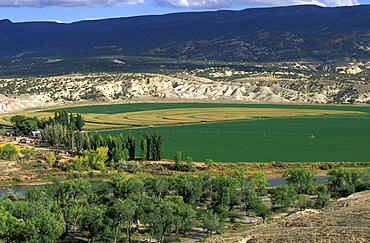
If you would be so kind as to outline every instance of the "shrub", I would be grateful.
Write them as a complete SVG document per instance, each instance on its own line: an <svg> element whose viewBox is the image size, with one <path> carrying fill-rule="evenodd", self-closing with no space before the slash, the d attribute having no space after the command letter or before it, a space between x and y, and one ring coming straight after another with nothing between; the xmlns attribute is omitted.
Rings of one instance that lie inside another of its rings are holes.
<svg viewBox="0 0 370 243"><path fill-rule="evenodd" d="M1 144L0 147L0 156L2 159L9 160L13 160L18 158L19 156L20 151L20 147L18 145L8 144Z"/></svg>

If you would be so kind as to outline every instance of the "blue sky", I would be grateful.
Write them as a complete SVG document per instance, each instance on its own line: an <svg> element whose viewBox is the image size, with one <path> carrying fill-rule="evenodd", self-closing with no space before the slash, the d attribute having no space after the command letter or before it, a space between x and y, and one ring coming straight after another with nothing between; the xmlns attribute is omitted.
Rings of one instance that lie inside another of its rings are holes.
<svg viewBox="0 0 370 243"><path fill-rule="evenodd" d="M307 4L313 4L330 7L341 6L346 6L362 4L370 4L370 0L87 0L0 0L0 19L9 19L13 22L40 21L58 21L66 23L89 19L97 19L134 16L156 14L162 14L178 12L199 11L227 9L234 10L257 7L268 7Z"/></svg>

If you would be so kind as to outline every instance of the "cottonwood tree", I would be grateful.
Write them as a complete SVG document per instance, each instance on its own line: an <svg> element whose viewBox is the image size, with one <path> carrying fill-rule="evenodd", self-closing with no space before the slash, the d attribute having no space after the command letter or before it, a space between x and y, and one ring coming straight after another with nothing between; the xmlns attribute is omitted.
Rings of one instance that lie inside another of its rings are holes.
<svg viewBox="0 0 370 243"><path fill-rule="evenodd" d="M173 180L167 177L159 177L149 176L144 179L144 189L147 195L147 196L151 197L160 198L164 198L169 192L171 185L172 181Z"/></svg>
<svg viewBox="0 0 370 243"><path fill-rule="evenodd" d="M96 240L103 239L104 235L105 232L109 231L108 225L106 219L106 215L108 208L107 206L103 205L99 205L91 208L84 208L81 214L78 219L78 225L80 230L84 232L86 232L86 236L88 239L88 243L93 242Z"/></svg>
<svg viewBox="0 0 370 243"><path fill-rule="evenodd" d="M280 185L275 188L270 190L270 195L271 201L274 206L280 207L285 210L294 202L297 197L297 193L293 187L291 186Z"/></svg>
<svg viewBox="0 0 370 243"><path fill-rule="evenodd" d="M20 147L18 145L8 144L1 144L0 147L0 156L2 159L9 160L14 160L18 158L19 156L20 151Z"/></svg>
<svg viewBox="0 0 370 243"><path fill-rule="evenodd" d="M213 232L220 232L224 228L225 224L224 220L216 213L211 210L208 210L203 213L201 218L202 222L202 227L205 231L206 230L208 236L212 236Z"/></svg>
<svg viewBox="0 0 370 243"><path fill-rule="evenodd" d="M227 212L225 208L229 206L229 211L235 206L237 201L240 201L240 194L237 190L236 187L239 183L237 179L227 175L220 175L212 179L211 209L212 207L213 211L221 215L225 218L227 217Z"/></svg>
<svg viewBox="0 0 370 243"><path fill-rule="evenodd" d="M126 227L126 240L131 243L131 229L134 218L136 214L137 206L136 202L129 198L123 201L119 199L110 207L109 208L107 212L108 217L111 219L111 223L110 223L113 227L114 231L113 236L113 242L116 243L119 238L119 233L120 229L124 224Z"/></svg>
<svg viewBox="0 0 370 243"><path fill-rule="evenodd" d="M253 173L247 178L247 182L249 183L249 187L255 192L259 195L263 195L266 194L266 187L268 186L267 182L268 180L265 173L264 173L260 171L257 171Z"/></svg>
<svg viewBox="0 0 370 243"><path fill-rule="evenodd" d="M194 204L199 201L201 196L202 196L202 185L200 181L196 178L190 175L180 175L180 176L176 178L176 181L174 189L176 190L178 195L182 196L183 199L185 203L193 205Z"/></svg>
<svg viewBox="0 0 370 243"><path fill-rule="evenodd" d="M12 215L7 211L6 211L4 207L0 206L0 240L4 240L4 242L11 242L11 240L15 238L15 233L17 232L14 232L17 227L18 229L18 224L20 223L18 219Z"/></svg>
<svg viewBox="0 0 370 243"><path fill-rule="evenodd" d="M285 182L289 185L293 186L299 194L305 194L309 193L310 189L314 184L315 179L316 181L315 173L307 169L289 169L288 171L284 172L284 176L286 177Z"/></svg>
<svg viewBox="0 0 370 243"><path fill-rule="evenodd" d="M140 218L142 223L146 226L150 233L152 237L153 237L160 242L164 242L164 237L166 233L170 232L172 228L176 228L181 222L181 218L182 218L180 214L181 210L179 210L179 205L169 199L164 199L150 200L150 199L145 201L145 204L141 206Z"/></svg>

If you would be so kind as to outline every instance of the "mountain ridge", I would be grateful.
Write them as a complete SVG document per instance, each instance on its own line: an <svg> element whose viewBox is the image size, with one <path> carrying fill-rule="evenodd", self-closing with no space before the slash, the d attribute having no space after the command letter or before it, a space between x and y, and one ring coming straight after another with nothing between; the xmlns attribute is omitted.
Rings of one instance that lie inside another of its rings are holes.
<svg viewBox="0 0 370 243"><path fill-rule="evenodd" d="M13 23L8 20L0 20L0 59L9 59L23 57L39 57L64 55L91 49L98 46L115 46L119 48L153 45L158 45L172 42L181 43L188 41L206 41L211 42L232 39L262 30L271 31L285 31L300 34L309 33L313 34L320 33L325 33L365 31L370 31L370 5L364 5L347 7L327 8L311 5L302 5L298 6L249 9L235 11L231 10L226 10L202 12L191 12L116 18L97 20L86 20L70 23L40 22L27 22Z"/></svg>

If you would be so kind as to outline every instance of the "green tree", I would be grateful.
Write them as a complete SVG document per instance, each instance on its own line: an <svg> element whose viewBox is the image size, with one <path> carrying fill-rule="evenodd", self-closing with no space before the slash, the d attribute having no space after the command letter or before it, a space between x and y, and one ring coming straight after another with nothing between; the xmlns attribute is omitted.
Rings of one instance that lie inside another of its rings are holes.
<svg viewBox="0 0 370 243"><path fill-rule="evenodd" d="M44 130L42 134L43 139L48 141L48 143L52 146L56 145L55 146L57 147L63 143L68 129L67 128L65 125L57 124L48 124L50 125L46 125Z"/></svg>
<svg viewBox="0 0 370 243"><path fill-rule="evenodd" d="M16 115L11 117L10 121L13 125L13 126L15 133L19 134L20 133L26 135L27 135L31 134L31 130L32 131L38 130L39 120L35 117L29 117L21 115Z"/></svg>
<svg viewBox="0 0 370 243"><path fill-rule="evenodd" d="M21 126L19 128L22 133L22 134L26 135L30 135L32 131L34 131L38 130L38 124L37 120L32 120L28 118L28 119L24 121L20 124Z"/></svg>
<svg viewBox="0 0 370 243"><path fill-rule="evenodd" d="M156 238L160 242L164 242L164 237L167 232L170 232L171 228L176 226L180 222L180 218L178 214L178 205L175 203L167 199L159 199L154 201L146 200L146 204L141 206L141 212L140 221L145 225L146 225L152 237Z"/></svg>
<svg viewBox="0 0 370 243"><path fill-rule="evenodd" d="M262 195L266 194L266 186L268 186L267 182L268 180L265 173L261 172L262 171L258 171L253 173L247 178L247 182L249 182L249 184L250 188L254 190L258 195Z"/></svg>
<svg viewBox="0 0 370 243"><path fill-rule="evenodd" d="M144 181L140 178L136 176L126 179L124 177L117 175L116 175L108 182L110 187L113 189L113 193L115 197L115 198L124 200L131 196L138 195L139 195L143 192L144 188Z"/></svg>
<svg viewBox="0 0 370 243"><path fill-rule="evenodd" d="M298 194L298 205L301 210L304 210L307 206L307 199L305 194Z"/></svg>
<svg viewBox="0 0 370 243"><path fill-rule="evenodd" d="M63 183L64 177L53 177L52 180L53 183L45 185L45 192L50 198L54 200L57 205L59 205L63 202L64 203L67 197L68 188L67 184Z"/></svg>
<svg viewBox="0 0 370 243"><path fill-rule="evenodd" d="M58 111L54 113L54 121L59 124L62 125L67 126L69 122L69 117L67 111L64 109L60 110L58 110Z"/></svg>
<svg viewBox="0 0 370 243"><path fill-rule="evenodd" d="M318 186L316 190L316 197L315 206L320 209L328 205L330 201L330 196L329 189L327 185L318 185Z"/></svg>
<svg viewBox="0 0 370 243"><path fill-rule="evenodd" d="M77 112L76 117L74 121L75 126L78 131L82 131L83 127L84 127L85 123L84 117L79 113L78 114Z"/></svg>
<svg viewBox="0 0 370 243"><path fill-rule="evenodd" d="M140 142L141 154L141 159L144 160L148 160L150 159L150 155L151 139L151 135L150 137L149 133L145 132L142 137L141 144Z"/></svg>
<svg viewBox="0 0 370 243"><path fill-rule="evenodd" d="M240 183L237 179L227 175L220 175L212 179L212 184L211 207L213 211L221 215L225 218L227 217L227 212L225 211L225 207L229 206L229 212L240 200L240 195L237 191L236 186Z"/></svg>
<svg viewBox="0 0 370 243"><path fill-rule="evenodd" d="M81 151L83 148L83 137L81 133L80 132L76 132L73 134L74 138L74 143L77 151Z"/></svg>
<svg viewBox="0 0 370 243"><path fill-rule="evenodd" d="M1 144L0 147L0 156L2 159L9 160L14 160L18 158L19 156L20 151L20 147L18 145L8 144Z"/></svg>
<svg viewBox="0 0 370 243"><path fill-rule="evenodd" d="M272 213L270 208L269 208L265 205L263 203L259 203L261 204L258 204L254 210L257 216L261 217L263 221L264 224L266 220L271 214Z"/></svg>
<svg viewBox="0 0 370 243"><path fill-rule="evenodd" d="M242 204L244 207L246 215L249 215L250 210L254 210L260 206L263 202L261 197L257 195L257 194L254 190L254 188L246 187L241 190L241 200Z"/></svg>
<svg viewBox="0 0 370 243"><path fill-rule="evenodd" d="M211 159L206 159L205 164L208 170L210 170L214 168L215 166L214 165L214 161Z"/></svg>
<svg viewBox="0 0 370 243"><path fill-rule="evenodd" d="M345 183L350 186L355 187L360 183L361 183L363 179L366 172L364 169L360 168L349 168L345 170Z"/></svg>
<svg viewBox="0 0 370 243"><path fill-rule="evenodd" d="M294 188L291 186L280 185L275 188L270 190L271 200L271 201L274 206L278 206L285 210L293 203L297 196L297 194Z"/></svg>
<svg viewBox="0 0 370 243"><path fill-rule="evenodd" d="M102 135L96 132L92 132L89 138L89 145L90 149L94 150L98 148L98 147L102 147L106 145L106 143Z"/></svg>
<svg viewBox="0 0 370 243"><path fill-rule="evenodd" d="M17 218L12 215L7 211L6 211L4 207L0 206L0 240L4 240L6 242L11 242L11 239L14 238L14 234L15 234L14 230L18 227L19 222Z"/></svg>
<svg viewBox="0 0 370 243"><path fill-rule="evenodd" d="M297 192L297 193L304 194L308 194L309 192L310 187L313 185L315 180L316 180L315 173L307 169L290 169L284 173L284 176L287 177L285 180L288 185L294 186Z"/></svg>
<svg viewBox="0 0 370 243"><path fill-rule="evenodd" d="M147 195L147 196L151 197L160 198L164 198L168 193L170 189L170 187L171 179L167 177L149 176L148 177L144 179L144 189Z"/></svg>
<svg viewBox="0 0 370 243"><path fill-rule="evenodd" d="M90 138L87 133L82 133L82 150L89 150L91 147Z"/></svg>
<svg viewBox="0 0 370 243"><path fill-rule="evenodd" d="M32 243L43 242L50 243L54 242L61 237L62 233L65 231L64 226L64 222L62 217L59 213L53 212L53 204L47 200L32 202L27 201L9 202L6 203L8 208L5 207L8 212L14 217L17 218L18 224L13 225L13 229L10 242L28 242Z"/></svg>
<svg viewBox="0 0 370 243"><path fill-rule="evenodd" d="M177 195L183 196L182 197L185 203L190 204L194 204L199 201L201 196L202 196L202 186L200 181L196 178L190 175L180 175L180 176L176 178L175 188L173 188L177 191Z"/></svg>
<svg viewBox="0 0 370 243"><path fill-rule="evenodd" d="M49 164L51 166L53 166L55 164L56 160L55 154L52 152L48 152L50 153L46 154L45 158L48 165Z"/></svg>
<svg viewBox="0 0 370 243"><path fill-rule="evenodd" d="M336 167L331 169L330 169L328 173L329 177L328 178L328 184L330 189L335 193L336 193L338 189L345 181L345 169L342 167Z"/></svg>
<svg viewBox="0 0 370 243"><path fill-rule="evenodd" d="M117 242L117 240L119 237L120 228L125 224L126 224L126 240L131 243L131 229L134 218L136 214L137 206L136 202L129 198L123 201L119 199L109 208L107 213L111 220L112 220L111 223L114 229L114 238L113 242Z"/></svg>
<svg viewBox="0 0 370 243"><path fill-rule="evenodd" d="M68 128L65 133L64 140L64 144L67 149L73 149L75 145L75 140L74 131L72 129Z"/></svg>
<svg viewBox="0 0 370 243"><path fill-rule="evenodd" d="M175 164L179 164L181 162L182 152L183 151L178 151L175 153L174 160Z"/></svg>
<svg viewBox="0 0 370 243"><path fill-rule="evenodd" d="M119 155L121 154L123 154L119 152L123 150L123 146L122 141L119 137L115 137L109 134L106 138L106 146L107 146L109 150L108 151L109 161L119 162L118 161L123 158Z"/></svg>
<svg viewBox="0 0 370 243"><path fill-rule="evenodd" d="M93 242L96 240L102 239L104 237L104 233L108 230L108 226L106 220L107 206L103 205L99 205L91 208L84 208L79 218L78 219L78 225L81 231L85 232L87 239L88 237L88 242Z"/></svg>
<svg viewBox="0 0 370 243"><path fill-rule="evenodd" d="M183 199L178 201L174 201L177 205L176 211L176 215L178 218L179 222L175 225L176 231L180 231L182 235L184 235L192 229L194 224L194 220L196 217L196 212L191 205L184 203ZM171 197L170 200L175 197Z"/></svg>
<svg viewBox="0 0 370 243"><path fill-rule="evenodd" d="M122 161L120 160L127 161L129 158L129 151L126 149L113 148L111 152L112 160L113 162L117 162Z"/></svg>
<svg viewBox="0 0 370 243"><path fill-rule="evenodd" d="M23 115L15 115L10 118L10 122L14 125L13 126L15 133L18 133L22 131L22 125L21 125L26 119L27 121L27 117Z"/></svg>
<svg viewBox="0 0 370 243"><path fill-rule="evenodd" d="M225 224L224 220L216 213L211 210L208 210L203 213L201 218L202 222L202 226L204 230L206 230L208 236L212 236L212 233L215 232L220 232L224 228Z"/></svg>
<svg viewBox="0 0 370 243"><path fill-rule="evenodd" d="M135 137L130 133L129 132L127 141L128 145L129 157L130 160L134 160L135 158Z"/></svg>
<svg viewBox="0 0 370 243"><path fill-rule="evenodd" d="M163 143L163 139L162 135L158 132L156 132L152 135L151 142L151 147L152 157L154 161L160 161L162 158L162 153L163 147L162 149Z"/></svg>

